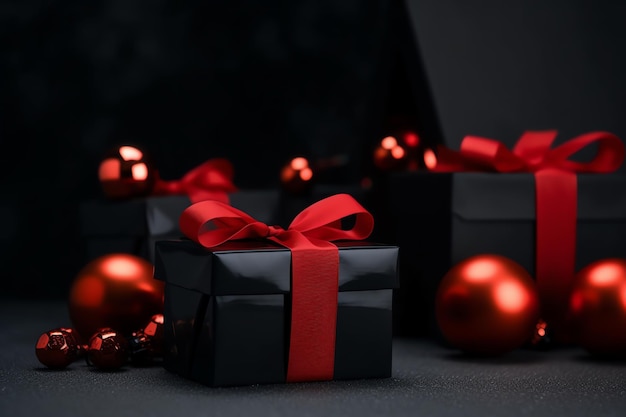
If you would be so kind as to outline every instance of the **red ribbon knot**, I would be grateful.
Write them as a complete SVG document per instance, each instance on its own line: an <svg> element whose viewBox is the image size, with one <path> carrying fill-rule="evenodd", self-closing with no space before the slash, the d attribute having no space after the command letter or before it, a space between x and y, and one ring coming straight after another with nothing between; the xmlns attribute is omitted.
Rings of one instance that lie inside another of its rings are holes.
<svg viewBox="0 0 626 417"><path fill-rule="evenodd" d="M244 212L221 202L208 200L193 204L183 211L180 218L180 229L189 238L209 249L231 240L253 239L267 239L291 250L291 322L287 382L318 380L329 380L333 378L338 288L339 253L332 241L343 240L364 240L371 234L374 225L373 216L348 194L338 194L319 201L306 208L297 215L286 230L278 226L269 226L256 220ZM354 225L349 229L342 229L341 219L355 215Z"/></svg>
<svg viewBox="0 0 626 417"><path fill-rule="evenodd" d="M266 237L274 237L278 236L286 230L277 225L274 226L270 225L269 225L267 226L268 230Z"/></svg>
<svg viewBox="0 0 626 417"><path fill-rule="evenodd" d="M536 190L536 265L535 276L541 301L542 315L557 333L565 328L566 315L572 281L575 274L577 206L577 173L608 173L616 171L623 162L625 152L624 145L618 137L608 132L590 132L569 140L551 149L557 134L556 130L543 131L529 131L524 133L511 151L502 143L495 140L472 136L464 137L459 153L443 147L439 148L439 162L433 171L444 172L462 171L523 172L534 173ZM595 156L589 161L581 162L570 159L578 152L593 145L597 147Z"/></svg>

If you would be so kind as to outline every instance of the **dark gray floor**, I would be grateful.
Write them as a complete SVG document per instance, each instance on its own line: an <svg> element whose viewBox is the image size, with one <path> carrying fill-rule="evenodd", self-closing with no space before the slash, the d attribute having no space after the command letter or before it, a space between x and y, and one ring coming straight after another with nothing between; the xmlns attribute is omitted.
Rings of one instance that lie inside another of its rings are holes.
<svg viewBox="0 0 626 417"><path fill-rule="evenodd" d="M594 362L580 349L562 349L545 352L521 349L499 359L468 359L436 344L418 340L394 340L393 378L381 380L344 381L230 388L210 388L182 379L159 368L130 368L114 373L104 373L93 370L81 362L73 364L66 371L49 371L40 365L34 354L34 345L40 333L58 326L69 325L64 304L57 302L24 302L4 300L0 306L0 416L142 416L247 415L270 416L323 416L334 415L375 416L388 415L425 416L501 416L526 415L535 417L548 416L626 416L626 362Z"/></svg>

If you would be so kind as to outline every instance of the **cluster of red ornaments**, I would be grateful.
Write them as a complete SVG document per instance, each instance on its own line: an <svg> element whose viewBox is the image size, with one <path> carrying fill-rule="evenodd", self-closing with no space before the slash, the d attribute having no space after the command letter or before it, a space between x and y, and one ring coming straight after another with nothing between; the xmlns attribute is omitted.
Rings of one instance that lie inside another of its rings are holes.
<svg viewBox="0 0 626 417"><path fill-rule="evenodd" d="M162 357L163 335L163 318L162 314L155 314L144 328L133 332L129 336L125 336L111 328L101 328L90 337L86 344L83 344L74 329L62 327L45 332L38 339L35 350L37 358L42 364L51 369L63 369L79 359L85 358L88 364L102 370L116 370L129 363L138 366L145 366L160 362Z"/></svg>
<svg viewBox="0 0 626 417"><path fill-rule="evenodd" d="M549 324L540 318L539 298L533 279L525 269L510 259L501 256L488 254L471 257L459 263L449 270L440 283L436 297L436 318L443 337L453 346L467 353L488 356L504 354L526 344L539 348L546 347L551 338ZM580 270L573 282L569 308L566 319L571 340L593 355L608 357L626 357L626 259L603 259L595 262Z"/></svg>
<svg viewBox="0 0 626 417"><path fill-rule="evenodd" d="M163 330L163 283L153 278L153 267L151 263L134 255L122 253L114 253L101 256L91 261L80 270L71 286L68 302L69 315L73 326L53 329L42 334L36 343L36 356L43 365L53 369L63 369L78 359L85 358L89 364L103 370L112 370L120 368L129 361L136 365L148 365L162 358Z"/></svg>
<svg viewBox="0 0 626 417"><path fill-rule="evenodd" d="M121 146L108 152L100 163L98 174L103 193L109 198L116 200L125 199L133 197L145 196L151 193L156 181L156 174L153 162L150 159L144 152L137 148L132 146Z"/></svg>
<svg viewBox="0 0 626 417"><path fill-rule="evenodd" d="M403 130L401 129L388 136L382 138L373 152L373 161L375 166L380 170L384 172L399 171L407 170L412 171L420 169L433 169L437 164L437 158L434 151L423 144L418 134L411 130Z"/></svg>

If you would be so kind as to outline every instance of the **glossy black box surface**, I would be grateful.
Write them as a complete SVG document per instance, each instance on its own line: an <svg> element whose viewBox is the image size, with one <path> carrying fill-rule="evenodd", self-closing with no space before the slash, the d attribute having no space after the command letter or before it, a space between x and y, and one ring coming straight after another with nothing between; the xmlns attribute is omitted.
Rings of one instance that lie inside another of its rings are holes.
<svg viewBox="0 0 626 417"><path fill-rule="evenodd" d="M156 242L155 278L166 281L164 317L166 346L164 366L170 371L211 386L243 385L285 382L290 322L290 250L258 241L233 242L208 250L188 239ZM397 286L397 247L364 242L338 242L340 261L334 379L383 378L391 376L392 320L392 289Z"/></svg>
<svg viewBox="0 0 626 417"><path fill-rule="evenodd" d="M395 235L389 241L400 246L400 288L394 293L394 331L397 335L408 336L438 335L434 317L434 299L439 282L451 266L470 256L487 253L496 253L510 258L519 263L534 276L535 264L535 183L531 174L457 173L397 173L390 177L388 201ZM626 257L626 176L617 174L612 175L588 174L578 176L577 238L576 271L596 260L613 257Z"/></svg>

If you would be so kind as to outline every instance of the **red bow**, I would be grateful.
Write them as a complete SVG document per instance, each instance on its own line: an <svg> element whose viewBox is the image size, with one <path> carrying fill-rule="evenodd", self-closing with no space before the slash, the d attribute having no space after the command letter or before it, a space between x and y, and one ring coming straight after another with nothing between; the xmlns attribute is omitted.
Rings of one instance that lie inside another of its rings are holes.
<svg viewBox="0 0 626 417"><path fill-rule="evenodd" d="M552 144L556 138L557 130L547 131L530 131L523 134L514 147L512 152L502 143L496 140L472 136L466 136L461 143L461 150L457 152L444 147L439 148L439 161L433 171L481 171L490 170L500 172L536 172L540 170L551 168L572 172L585 173L606 173L613 172L619 168L624 159L624 145L618 137L608 132L591 132L579 136L551 149ZM593 144L598 144L597 154L590 162L578 162L568 159L578 152Z"/></svg>
<svg viewBox="0 0 626 417"><path fill-rule="evenodd" d="M616 171L624 160L624 145L617 136L606 132L591 132L579 136L551 149L558 132L552 131L526 131L511 151L499 141L471 136L464 137L459 153L443 147L439 149L439 161L434 171L446 172L457 171L533 172L535 176L536 191L536 279L541 301L544 318L555 327L563 327L572 280L575 273L577 200L577 173L608 173ZM591 161L581 162L570 160L573 155L592 144L597 144L597 153Z"/></svg>
<svg viewBox="0 0 626 417"><path fill-rule="evenodd" d="M345 240L364 240L371 234L374 225L373 216L348 194L337 194L314 203L297 215L286 230L276 226L269 226L230 206L216 201L205 201L194 204L185 209L180 218L180 229L189 238L208 248L217 246L230 240L251 239L267 239L290 249L292 266L291 289L292 302L291 325L287 382L310 380L329 380L333 378L338 286L339 253L337 247L330 241ZM355 222L350 230L341 229L341 220L355 214Z"/></svg>
<svg viewBox="0 0 626 417"><path fill-rule="evenodd" d="M158 172L153 192L154 195L187 194L192 203L207 200L216 200L229 204L229 199L228 194L237 190L232 181L233 177L233 167L229 160L220 158L215 158L206 161L189 171L179 180L165 181L158 177Z"/></svg>

